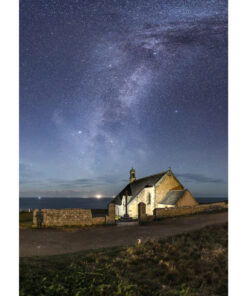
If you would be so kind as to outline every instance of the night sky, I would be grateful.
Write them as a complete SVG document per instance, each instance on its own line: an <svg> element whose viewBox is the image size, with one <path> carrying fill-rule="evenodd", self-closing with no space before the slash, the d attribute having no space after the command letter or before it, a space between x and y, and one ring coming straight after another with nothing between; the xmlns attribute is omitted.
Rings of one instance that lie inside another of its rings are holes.
<svg viewBox="0 0 247 296"><path fill-rule="evenodd" d="M83 197L100 195L115 196L128 181L130 167L135 167L137 178L165 171L170 165L177 178L196 196L227 196L228 97L227 74L227 1L203 1L121 0L20 0L20 196Z"/></svg>

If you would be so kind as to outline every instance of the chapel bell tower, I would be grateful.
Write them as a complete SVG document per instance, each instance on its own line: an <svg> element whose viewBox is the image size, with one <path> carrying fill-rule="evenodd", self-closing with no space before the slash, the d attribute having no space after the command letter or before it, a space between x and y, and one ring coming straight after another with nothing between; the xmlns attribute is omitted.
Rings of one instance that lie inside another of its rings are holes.
<svg viewBox="0 0 247 296"><path fill-rule="evenodd" d="M130 171L130 183L133 183L136 179L136 174L135 176L136 172L134 168L133 167Z"/></svg>

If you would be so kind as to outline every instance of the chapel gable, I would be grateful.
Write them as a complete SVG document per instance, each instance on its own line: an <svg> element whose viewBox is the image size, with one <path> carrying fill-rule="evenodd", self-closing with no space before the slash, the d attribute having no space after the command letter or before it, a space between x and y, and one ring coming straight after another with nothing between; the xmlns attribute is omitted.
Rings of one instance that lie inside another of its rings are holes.
<svg viewBox="0 0 247 296"><path fill-rule="evenodd" d="M159 202L161 201L168 191L173 190L184 190L184 187L178 180L172 172L170 168L169 168L167 172L161 180L156 184L155 189L155 194L156 198L155 203L155 207L158 207Z"/></svg>

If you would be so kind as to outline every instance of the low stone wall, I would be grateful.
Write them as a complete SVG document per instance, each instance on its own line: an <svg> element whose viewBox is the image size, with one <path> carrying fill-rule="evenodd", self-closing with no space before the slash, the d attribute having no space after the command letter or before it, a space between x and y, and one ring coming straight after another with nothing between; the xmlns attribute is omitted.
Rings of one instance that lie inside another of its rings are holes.
<svg viewBox="0 0 247 296"><path fill-rule="evenodd" d="M57 210L53 209L41 209L42 215L42 227L63 226L87 226L99 224L115 224L115 204L109 204L108 209L108 215L100 217L93 217L91 209L61 209ZM38 227L38 220L37 216L38 208L33 213L33 227Z"/></svg>
<svg viewBox="0 0 247 296"><path fill-rule="evenodd" d="M92 224L95 225L106 224L106 216L102 217L93 217L92 220Z"/></svg>
<svg viewBox="0 0 247 296"><path fill-rule="evenodd" d="M188 215L201 212L205 212L212 211L218 209L228 208L228 203L222 202L218 202L220 203L215 203L199 205L190 207L184 207L164 208L156 208L154 211L154 217L156 218L171 217L184 215Z"/></svg>

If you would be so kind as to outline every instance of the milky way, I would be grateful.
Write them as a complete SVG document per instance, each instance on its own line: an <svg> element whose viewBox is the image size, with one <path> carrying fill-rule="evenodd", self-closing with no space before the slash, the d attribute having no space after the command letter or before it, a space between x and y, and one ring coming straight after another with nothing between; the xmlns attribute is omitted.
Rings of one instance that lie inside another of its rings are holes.
<svg viewBox="0 0 247 296"><path fill-rule="evenodd" d="M136 170L139 177L164 171L171 166L175 174L179 175L182 182L197 196L227 196L227 1L99 1L40 1L20 0L20 196L94 196L98 194L105 196L114 196L128 180L129 169L133 166Z"/></svg>

